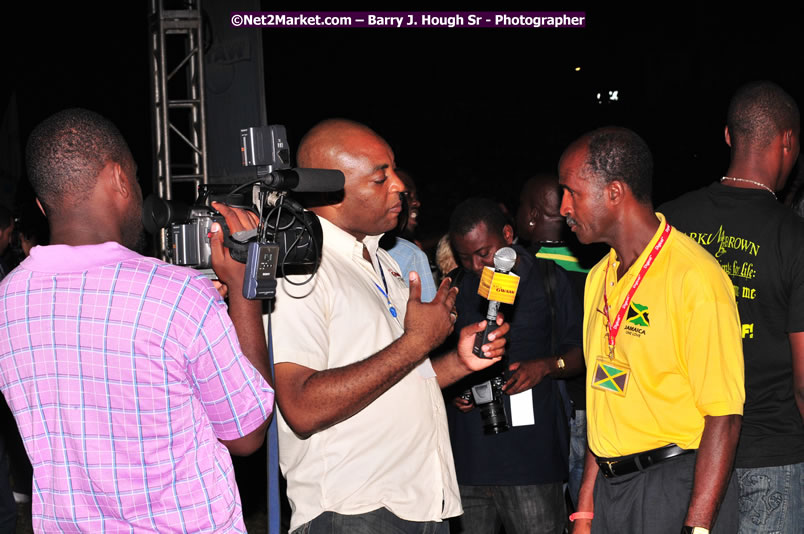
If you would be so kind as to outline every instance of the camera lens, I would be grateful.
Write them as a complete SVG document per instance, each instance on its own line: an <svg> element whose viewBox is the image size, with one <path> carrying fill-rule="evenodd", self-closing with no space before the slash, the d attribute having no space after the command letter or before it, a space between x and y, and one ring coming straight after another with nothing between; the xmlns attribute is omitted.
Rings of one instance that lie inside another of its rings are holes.
<svg viewBox="0 0 804 534"><path fill-rule="evenodd" d="M480 413L484 434L489 435L497 434L509 430L510 426L506 414L503 400L496 396L494 401L480 406Z"/></svg>

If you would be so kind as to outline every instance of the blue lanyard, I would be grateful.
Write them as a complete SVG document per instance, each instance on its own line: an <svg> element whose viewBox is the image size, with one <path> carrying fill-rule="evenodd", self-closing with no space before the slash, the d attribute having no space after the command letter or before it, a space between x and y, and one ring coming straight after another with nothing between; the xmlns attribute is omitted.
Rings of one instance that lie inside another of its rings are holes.
<svg viewBox="0 0 804 534"><path fill-rule="evenodd" d="M389 307L389 311L392 317L397 318L397 310L392 304L388 295L387 290L388 289L386 280L384 275L384 271L381 264L379 258L377 258L377 262L385 289L381 288L376 282L374 282L376 287L385 298Z"/></svg>

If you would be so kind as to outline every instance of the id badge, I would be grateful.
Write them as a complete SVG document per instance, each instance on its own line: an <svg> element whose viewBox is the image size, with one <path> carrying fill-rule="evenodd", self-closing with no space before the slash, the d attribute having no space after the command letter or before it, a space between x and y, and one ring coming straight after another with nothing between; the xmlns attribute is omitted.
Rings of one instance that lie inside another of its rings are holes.
<svg viewBox="0 0 804 534"><path fill-rule="evenodd" d="M630 367L625 364L618 361L602 357L597 357L594 375L591 387L595 389L625 397L630 375Z"/></svg>

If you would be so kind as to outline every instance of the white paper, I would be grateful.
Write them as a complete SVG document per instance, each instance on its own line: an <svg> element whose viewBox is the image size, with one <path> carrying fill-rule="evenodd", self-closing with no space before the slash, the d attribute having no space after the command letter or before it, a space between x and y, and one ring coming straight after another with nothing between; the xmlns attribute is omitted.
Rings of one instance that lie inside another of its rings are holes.
<svg viewBox="0 0 804 534"><path fill-rule="evenodd" d="M527 390L510 396L512 426L520 426L533 425L535 421L534 416L532 397L532 389Z"/></svg>

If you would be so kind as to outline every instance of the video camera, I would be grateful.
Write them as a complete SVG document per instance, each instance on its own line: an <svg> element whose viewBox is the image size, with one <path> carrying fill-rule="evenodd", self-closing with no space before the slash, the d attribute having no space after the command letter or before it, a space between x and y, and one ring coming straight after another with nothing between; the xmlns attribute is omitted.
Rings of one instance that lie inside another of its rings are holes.
<svg viewBox="0 0 804 534"><path fill-rule="evenodd" d="M211 271L211 248L208 234L213 223L218 222L224 231L224 245L228 247L232 258L246 264L243 293L246 298L257 299L274 298L277 278L290 274L309 274L311 279L320 261L323 240L321 227L317 217L288 196L288 192L330 192L343 190L344 174L337 170L290 168L290 156L284 125L241 129L240 141L243 166L256 167L256 179L240 185L202 185L192 206L173 203L152 194L143 204L143 222L146 230L154 234L163 229L167 230L167 257L171 263ZM222 215L210 206L213 201L258 212L259 223L256 229L231 234Z"/></svg>

